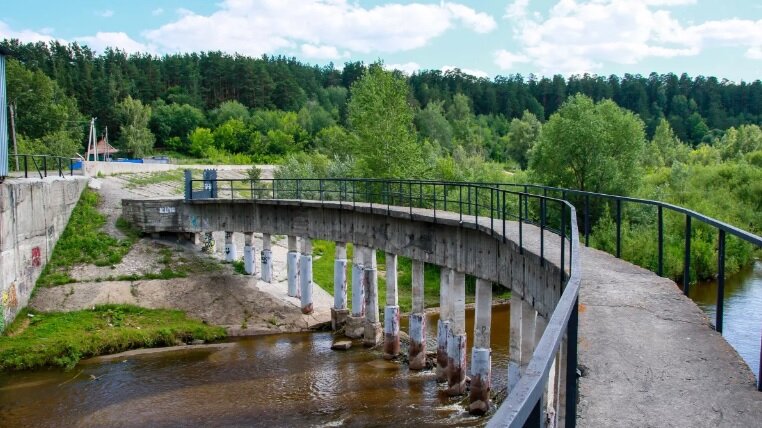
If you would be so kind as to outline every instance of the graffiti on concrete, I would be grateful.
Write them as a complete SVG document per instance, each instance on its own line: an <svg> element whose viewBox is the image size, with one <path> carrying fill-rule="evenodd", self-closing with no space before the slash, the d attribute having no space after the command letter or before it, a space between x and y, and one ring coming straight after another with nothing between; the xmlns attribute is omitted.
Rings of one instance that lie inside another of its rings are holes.
<svg viewBox="0 0 762 428"><path fill-rule="evenodd" d="M12 309L15 309L18 305L18 300L17 296L15 282L8 289L2 293L2 306Z"/></svg>
<svg viewBox="0 0 762 428"><path fill-rule="evenodd" d="M32 258L32 266L36 267L40 267L41 265L41 251L40 247L34 247L31 252Z"/></svg>

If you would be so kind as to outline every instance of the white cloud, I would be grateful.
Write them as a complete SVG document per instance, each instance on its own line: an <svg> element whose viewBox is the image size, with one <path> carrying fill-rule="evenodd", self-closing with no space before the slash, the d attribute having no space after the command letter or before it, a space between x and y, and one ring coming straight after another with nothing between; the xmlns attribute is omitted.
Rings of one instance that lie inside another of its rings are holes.
<svg viewBox="0 0 762 428"><path fill-rule="evenodd" d="M745 54L746 57L750 59L761 60L762 60L762 45L759 46L753 47L752 47L747 50Z"/></svg>
<svg viewBox="0 0 762 428"><path fill-rule="evenodd" d="M163 14L164 13L164 9L162 8L157 8L153 10L152 10L151 14L154 16L158 16Z"/></svg>
<svg viewBox="0 0 762 428"><path fill-rule="evenodd" d="M492 31L498 25L491 16L458 3L444 2L437 4L410 3L400 4L393 3L367 8L346 0L284 0L278 1L224 0L219 9L210 15L201 15L185 10L176 21L144 33L145 37L164 51L222 50L254 55L309 45L306 49L314 53L319 46L328 54L328 47L335 48L336 52L395 52L409 50L425 46L433 39L458 26L480 33Z"/></svg>
<svg viewBox="0 0 762 428"><path fill-rule="evenodd" d="M76 38L73 40L85 44L92 49L99 52L103 52L107 47L118 48L128 53L135 53L139 52L156 53L152 47L136 41L131 38L124 32L99 32L92 36L85 36Z"/></svg>
<svg viewBox="0 0 762 428"><path fill-rule="evenodd" d="M322 45L318 46L310 44L303 44L301 47L301 51L304 56L309 58L328 59L338 59L342 57L339 52L337 48L333 46Z"/></svg>
<svg viewBox="0 0 762 428"><path fill-rule="evenodd" d="M505 18L514 21L514 38L519 42L519 49L512 52L501 50L494 52L494 61L502 69L509 70L519 63L530 63L543 74L596 72L606 63L635 64L650 57L668 58L698 55L707 47L722 46L747 48L746 57L753 58L756 54L756 47L762 46L762 20L757 21L738 19L709 21L695 25L685 26L663 7L695 4L696 0L560 0L551 8L546 17L528 16L526 0L515 0L506 10Z"/></svg>
<svg viewBox="0 0 762 428"><path fill-rule="evenodd" d="M408 63L394 64L384 64L384 69L391 71L395 70L399 70L408 75L410 75L417 71L419 71L421 67L418 63L414 62L406 62Z"/></svg>
<svg viewBox="0 0 762 428"><path fill-rule="evenodd" d="M448 71L459 70L463 73L479 78L490 78L488 73L478 69L462 68L449 65L446 65L441 68L442 73L447 73Z"/></svg>
<svg viewBox="0 0 762 428"><path fill-rule="evenodd" d="M114 11L112 10L102 10L104 11L100 11L96 12L96 15L106 18L112 17L114 15Z"/></svg>
<svg viewBox="0 0 762 428"><path fill-rule="evenodd" d="M57 39L51 35L52 31L52 28L47 28L37 31L26 29L18 31L11 29L9 25L2 21L0 21L0 39L17 39L23 42L28 42L32 43L53 41Z"/></svg>

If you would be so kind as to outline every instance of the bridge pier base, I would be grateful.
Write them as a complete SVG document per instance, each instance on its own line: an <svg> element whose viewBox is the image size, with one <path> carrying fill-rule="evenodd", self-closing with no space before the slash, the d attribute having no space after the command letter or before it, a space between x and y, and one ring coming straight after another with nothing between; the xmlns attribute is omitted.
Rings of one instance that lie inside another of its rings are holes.
<svg viewBox="0 0 762 428"><path fill-rule="evenodd" d="M270 283L272 282L272 275L273 271L272 266L271 235L264 232L262 238L262 242L263 248L261 254L261 278L263 282Z"/></svg>
<svg viewBox="0 0 762 428"><path fill-rule="evenodd" d="M425 359L426 355L426 335L424 305L424 262L416 260L412 260L412 312L409 319L410 335L409 358L409 368L412 370L420 370L425 368L426 363Z"/></svg>
<svg viewBox="0 0 762 428"><path fill-rule="evenodd" d="M237 260L236 248L233 241L233 232L225 231L225 245L224 249L226 262L232 263Z"/></svg>
<svg viewBox="0 0 762 428"><path fill-rule="evenodd" d="M309 238L302 238L303 248L299 263L300 269L300 276L299 274L300 284L301 310L303 314L311 314L313 311L313 290L312 257L312 240Z"/></svg>
<svg viewBox="0 0 762 428"><path fill-rule="evenodd" d="M386 265L386 300L384 322L384 359L390 359L396 358L400 352L400 313L398 303L397 254L385 253Z"/></svg>
<svg viewBox="0 0 762 428"><path fill-rule="evenodd" d="M463 272L453 271L453 291L451 299L453 303L452 309L451 334L448 338L447 345L448 362L447 366L448 388L446 393L451 396L461 395L465 393L466 389L466 374L467 370L466 359L465 309L465 275Z"/></svg>
<svg viewBox="0 0 762 428"><path fill-rule="evenodd" d="M365 251L363 271L363 286L365 293L365 314L366 320L364 332L364 346L371 347L378 345L382 340L382 327L379 321L378 286L376 252L375 248L366 248Z"/></svg>
<svg viewBox="0 0 762 428"><path fill-rule="evenodd" d="M256 251L253 244L253 232L246 232L244 235L244 243L245 241L244 250L244 268L246 273L250 275L256 275L256 265L254 255Z"/></svg>
<svg viewBox="0 0 762 428"><path fill-rule="evenodd" d="M450 323L452 304L451 298L452 292L452 269L441 267L440 282L440 316L437 327L437 341L436 374L437 382L447 382L446 370L447 366L447 341L449 333L451 327Z"/></svg>
<svg viewBox="0 0 762 428"><path fill-rule="evenodd" d="M471 368L471 386L469 399L470 403L469 410L471 414L483 415L490 409L491 372L491 351L490 347L491 323L492 284L482 279L477 279L476 286L476 302L474 332L474 344L472 349Z"/></svg>
<svg viewBox="0 0 762 428"><path fill-rule="evenodd" d="M340 242L336 242L335 251L334 274L334 306L331 311L332 330L336 331L343 327L346 323L346 319L349 314L347 307L347 258L346 243Z"/></svg>
<svg viewBox="0 0 762 428"><path fill-rule="evenodd" d="M363 284L363 259L364 247L355 244L353 251L352 280L352 299L351 316L348 317L345 328L345 335L350 338L357 339L364 336L365 308L365 298Z"/></svg>
<svg viewBox="0 0 762 428"><path fill-rule="evenodd" d="M299 282L299 257L297 244L298 242L296 236L288 236L287 270L287 278L288 286L287 295L291 297L300 297Z"/></svg>

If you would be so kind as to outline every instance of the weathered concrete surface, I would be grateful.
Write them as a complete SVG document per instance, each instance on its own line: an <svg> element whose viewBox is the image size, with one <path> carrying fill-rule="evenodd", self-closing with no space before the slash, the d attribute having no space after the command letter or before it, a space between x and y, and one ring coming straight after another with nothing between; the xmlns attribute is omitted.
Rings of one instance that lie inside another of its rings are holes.
<svg viewBox="0 0 762 428"><path fill-rule="evenodd" d="M73 209L76 205L83 190L87 184L87 177L50 177L43 179L9 179L0 185L0 314L0 332L14 319L20 310L26 307L37 279L48 261L59 237L64 230Z"/></svg>
<svg viewBox="0 0 762 428"><path fill-rule="evenodd" d="M703 312L679 290L674 282L597 250L584 248L582 252L583 275L580 299L579 361L585 373L580 380L580 400L578 410L578 427L762 427L762 392L756 392L753 374L733 348L712 328Z"/></svg>

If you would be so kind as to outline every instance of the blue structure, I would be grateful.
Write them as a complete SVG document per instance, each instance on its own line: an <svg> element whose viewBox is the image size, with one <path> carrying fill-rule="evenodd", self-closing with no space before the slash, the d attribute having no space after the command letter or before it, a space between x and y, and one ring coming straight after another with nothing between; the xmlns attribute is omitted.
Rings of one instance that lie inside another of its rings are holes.
<svg viewBox="0 0 762 428"><path fill-rule="evenodd" d="M7 105L5 66L5 58L9 53L8 51L0 47L0 181L8 175L9 162L8 144Z"/></svg>

